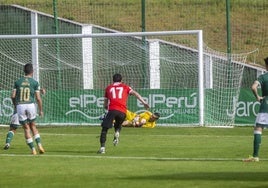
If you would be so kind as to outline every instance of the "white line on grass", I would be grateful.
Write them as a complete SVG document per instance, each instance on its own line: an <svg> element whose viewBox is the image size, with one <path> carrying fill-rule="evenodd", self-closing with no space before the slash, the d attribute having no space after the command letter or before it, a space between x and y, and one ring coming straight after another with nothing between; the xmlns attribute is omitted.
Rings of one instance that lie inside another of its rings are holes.
<svg viewBox="0 0 268 188"><path fill-rule="evenodd" d="M172 134L168 134L162 135L156 134L158 135L146 135L149 137L227 137L250 137L253 135L207 135L203 134L197 135L184 135L178 134L176 135ZM97 133L85 133L87 134L73 133L41 133L42 135L53 136L95 136L99 137L99 134ZM137 137L137 135L131 134L123 134L123 136ZM15 133L18 135L24 135L24 133ZM268 135L262 135L262 137L268 137ZM107 133L112 135L114 134L112 133Z"/></svg>
<svg viewBox="0 0 268 188"><path fill-rule="evenodd" d="M135 160L147 160L166 161L241 161L242 163L242 159L240 158L168 158L162 157L164 158L158 157L131 157L113 156L106 156L102 154L94 156L76 155L36 155L36 156L28 154L0 154L1 157L48 157L67 158L89 158L104 159L102 158L109 159L123 159L130 160L128 159ZM268 161L268 159L266 158L261 158L260 161Z"/></svg>

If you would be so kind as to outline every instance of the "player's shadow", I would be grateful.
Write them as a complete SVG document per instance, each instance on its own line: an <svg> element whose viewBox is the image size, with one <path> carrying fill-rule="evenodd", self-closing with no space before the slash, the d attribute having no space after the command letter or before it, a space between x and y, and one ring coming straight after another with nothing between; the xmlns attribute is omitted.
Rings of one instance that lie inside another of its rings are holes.
<svg viewBox="0 0 268 188"><path fill-rule="evenodd" d="M163 174L159 175L139 176L134 176L124 177L124 179L135 180L139 181L140 180L144 179L145 180L152 180L156 181L167 180L173 181L172 180L176 181L181 180L189 180L194 181L192 180L197 180L222 181L261 181L268 182L267 177L267 172L197 172L192 172L194 173L188 172L190 173Z"/></svg>

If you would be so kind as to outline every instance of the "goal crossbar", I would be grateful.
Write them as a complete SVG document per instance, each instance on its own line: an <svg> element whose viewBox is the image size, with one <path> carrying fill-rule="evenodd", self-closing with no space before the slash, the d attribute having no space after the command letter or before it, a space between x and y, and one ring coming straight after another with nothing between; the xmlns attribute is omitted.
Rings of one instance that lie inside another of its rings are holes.
<svg viewBox="0 0 268 188"><path fill-rule="evenodd" d="M202 31L203 30L187 30L185 31L166 31L146 32L128 32L108 33L104 33L84 34L48 34L28 35L0 35L0 39L32 39L51 38L91 38L108 37L112 37L141 36L157 36L176 35L181 35L194 34L198 35L203 36Z"/></svg>

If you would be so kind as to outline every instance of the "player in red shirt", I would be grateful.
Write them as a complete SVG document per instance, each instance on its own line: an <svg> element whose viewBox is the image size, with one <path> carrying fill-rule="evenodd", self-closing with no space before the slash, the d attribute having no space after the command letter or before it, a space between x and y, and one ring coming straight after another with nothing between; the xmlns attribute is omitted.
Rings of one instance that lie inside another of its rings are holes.
<svg viewBox="0 0 268 188"><path fill-rule="evenodd" d="M104 118L102 124L101 123L102 128L100 136L100 143L101 147L98 152L98 153L103 154L105 153L105 144L108 131L108 129L112 128L114 124L114 128L115 130L114 138L113 142L115 146L118 144L119 140L119 134L121 130L122 124L126 116L127 106L127 100L129 95L134 95L137 99L143 103L145 108L148 110L149 106L144 100L139 93L134 90L129 86L123 83L122 82L122 78L121 74L118 74L118 73L113 75L113 83L109 85L106 87L104 97L105 97L104 104L104 108L108 110L108 112Z"/></svg>

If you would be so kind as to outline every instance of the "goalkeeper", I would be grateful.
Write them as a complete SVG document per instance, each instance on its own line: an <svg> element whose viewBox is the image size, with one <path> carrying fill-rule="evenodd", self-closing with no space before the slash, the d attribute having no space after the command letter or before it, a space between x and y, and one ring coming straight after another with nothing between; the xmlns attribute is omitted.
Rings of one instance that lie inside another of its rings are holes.
<svg viewBox="0 0 268 188"><path fill-rule="evenodd" d="M137 114L128 110L127 109L126 116L126 117L123 123L122 124L123 127L136 127L149 128L153 128L156 126L156 122L160 117L160 113L156 112L153 113L149 111L146 111L140 114Z"/></svg>

